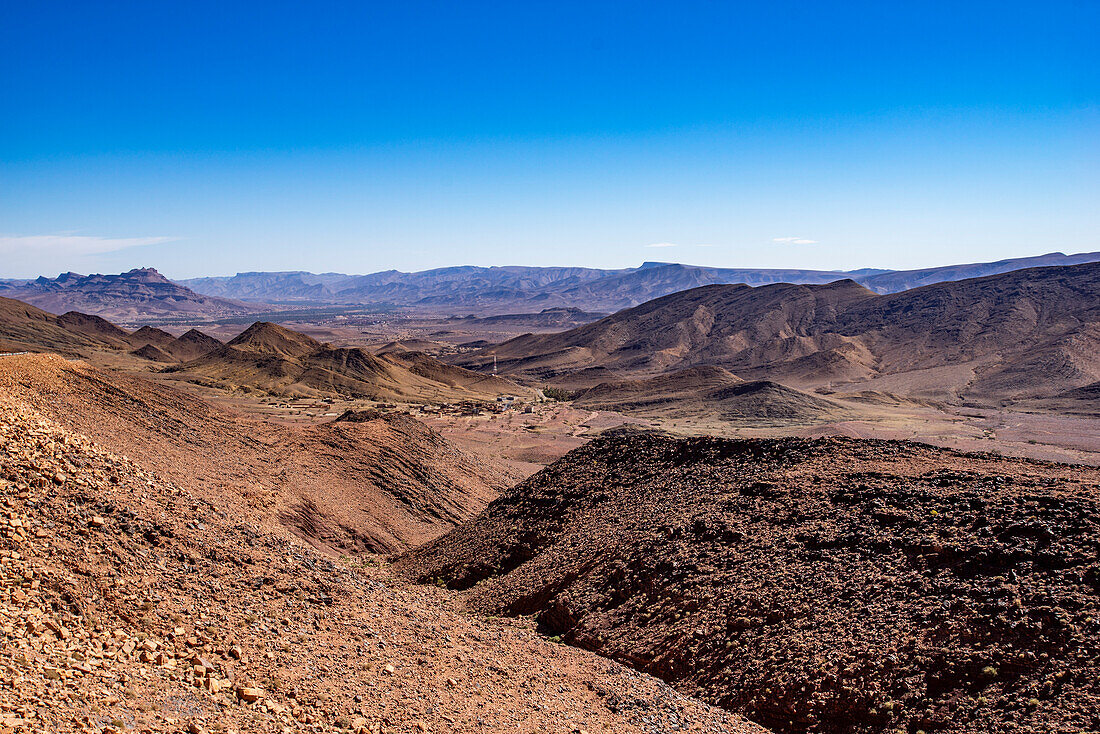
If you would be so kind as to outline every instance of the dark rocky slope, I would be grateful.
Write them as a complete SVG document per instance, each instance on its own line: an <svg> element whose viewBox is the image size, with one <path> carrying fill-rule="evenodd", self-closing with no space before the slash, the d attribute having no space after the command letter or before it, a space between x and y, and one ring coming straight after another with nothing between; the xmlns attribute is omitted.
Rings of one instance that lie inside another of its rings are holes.
<svg viewBox="0 0 1100 734"><path fill-rule="evenodd" d="M654 673L683 690L734 710L778 732L1078 732L1100 730L1100 470L958 453L911 443L838 439L729 441L617 431L597 439L508 491L473 521L399 559L397 569L414 578L469 590L468 604L481 611L501 615L533 615L545 633Z"/></svg>

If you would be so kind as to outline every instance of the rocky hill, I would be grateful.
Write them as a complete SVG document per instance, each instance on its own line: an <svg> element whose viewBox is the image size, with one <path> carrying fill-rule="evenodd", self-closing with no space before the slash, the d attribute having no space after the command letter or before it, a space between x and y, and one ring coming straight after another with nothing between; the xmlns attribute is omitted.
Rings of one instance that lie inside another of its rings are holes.
<svg viewBox="0 0 1100 734"><path fill-rule="evenodd" d="M1080 732L1100 729L1100 470L960 453L909 443L842 439L716 440L620 430L593 441L508 491L472 521L401 558L396 567L411 578L468 590L467 604L485 614L533 616L544 633L661 676L683 691L727 707L778 732Z"/></svg>
<svg viewBox="0 0 1100 734"><path fill-rule="evenodd" d="M125 346L134 346L132 335L123 329L100 317L73 311L69 311L56 318L56 324L68 331L85 335L98 343L121 348Z"/></svg>
<svg viewBox="0 0 1100 734"><path fill-rule="evenodd" d="M701 366L646 379L603 382L582 392L572 401L575 407L619 412L651 418L682 418L714 416L722 420L746 420L807 422L837 420L854 417L854 411L833 401L766 381L746 382L719 367Z"/></svg>
<svg viewBox="0 0 1100 734"><path fill-rule="evenodd" d="M222 346L222 342L196 329L190 329L177 338L170 346L169 352L177 359L181 361L190 361L206 354Z"/></svg>
<svg viewBox="0 0 1100 734"><path fill-rule="evenodd" d="M291 732L371 734L421 732L613 731L634 734L679 730L763 734L758 727L669 690L654 679L579 650L541 640L531 632L454 612L443 589L408 587L374 564L352 563L318 552L270 518L274 477L261 471L221 477L202 468L211 455L200 422L191 424L167 402L139 404L141 392L131 384L96 384L100 377L54 357L0 357L0 639L5 661L0 672L0 730L8 732L166 732ZM237 439L268 460L285 456L269 435L237 426ZM118 402L87 417L75 410L78 388ZM86 421L96 440L50 418ZM117 447L127 446L127 457L99 442L100 437ZM298 478L291 472L280 480L292 487Z"/></svg>
<svg viewBox="0 0 1100 734"><path fill-rule="evenodd" d="M83 275L67 273L53 279L43 277L23 283L9 283L0 292L3 296L24 301L45 310L55 313L78 311L116 321L132 322L152 317L165 317L179 315L213 317L247 313L260 310L256 305L200 294L169 280L152 268L143 268L116 275Z"/></svg>
<svg viewBox="0 0 1100 734"><path fill-rule="evenodd" d="M69 354L76 354L86 349L108 347L118 349L126 345L125 332L119 337L113 326L102 320L91 317L77 318L58 316L17 300L0 297L0 351L20 351L50 349ZM99 333L103 323L113 329L103 334Z"/></svg>
<svg viewBox="0 0 1100 734"><path fill-rule="evenodd" d="M86 356L97 351L127 352L134 357L162 366L167 377L234 389L244 387L284 396L349 396L372 399L429 402L473 400L490 401L501 395L520 395L530 392L508 380L446 364L424 353L397 348L377 356L367 349L331 347L293 330L265 322L257 322L226 344L193 328L179 337L148 325L130 333L101 318L73 312L57 316L16 300L0 298L0 351L53 351L69 356Z"/></svg>
<svg viewBox="0 0 1100 734"><path fill-rule="evenodd" d="M53 351L72 356L85 356L96 351L129 351L136 356L155 361L171 363L195 358L223 345L220 341L193 328L178 338L160 329L144 326L131 333L98 316L75 312L69 312L58 316L20 301L0 297L0 344L7 344L7 351Z"/></svg>
<svg viewBox="0 0 1100 734"><path fill-rule="evenodd" d="M875 296L851 280L820 286L782 284L754 288L746 285L708 286L666 296L615 314L588 325L557 334L525 335L463 358L460 362L480 366L490 364L495 356L502 371L544 377L591 367L602 367L626 373L656 373L710 362L727 368L753 366L791 356L801 356L820 347L814 336L834 325L838 314L854 303ZM788 334L794 337L789 343L779 343Z"/></svg>
<svg viewBox="0 0 1100 734"><path fill-rule="evenodd" d="M245 386L281 395L339 395L386 400L436 401L459 400L492 400L499 395L523 393L524 389L505 379L477 373L443 363L420 352L394 351L378 355L361 348L339 348L321 343L305 335L271 323L257 322L228 343L194 360L169 368L169 374L186 379L197 379L230 387Z"/></svg>
<svg viewBox="0 0 1100 734"><path fill-rule="evenodd" d="M890 391L946 398L1012 399L1037 396L1100 380L1100 263L1031 269L976 279L939 284L879 297L850 279L825 285L709 286L673 294L564 333L523 336L457 359L459 364L484 370L496 360L502 373L543 381L567 380L584 370L601 369L627 377L659 374L698 365L718 365L745 379L768 378L805 386L863 382L897 374Z"/></svg>

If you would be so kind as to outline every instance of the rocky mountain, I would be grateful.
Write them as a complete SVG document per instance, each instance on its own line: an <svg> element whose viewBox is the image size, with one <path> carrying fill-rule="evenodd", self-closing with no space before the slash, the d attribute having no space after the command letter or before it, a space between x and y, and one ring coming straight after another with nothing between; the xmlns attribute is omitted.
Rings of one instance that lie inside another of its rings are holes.
<svg viewBox="0 0 1100 734"><path fill-rule="evenodd" d="M246 313L261 310L256 305L200 294L169 280L152 268L143 268L116 275L81 275L67 272L55 279L41 277L35 280L21 283L8 283L6 287L0 289L0 295L20 300L54 313L77 311L117 321L139 321L149 317L192 316L213 317Z"/></svg>
<svg viewBox="0 0 1100 734"><path fill-rule="evenodd" d="M948 398L975 397L1011 399L1044 395L1100 380L1100 262L1074 266L1035 268L970 280L947 282L889 295L877 295L850 279L825 285L708 286L670 295L563 333L523 336L456 359L459 365L486 370L495 360L502 374L572 385L589 373L627 378L660 374L700 365L720 366L745 379L772 379L809 386L881 382L895 392Z"/></svg>
<svg viewBox="0 0 1100 734"><path fill-rule="evenodd" d="M228 277L210 277L180 281L184 285L209 296L275 303L311 302L316 303L411 306L453 312L466 308L478 308L478 316L539 311L548 308L571 308L605 312L623 309L675 292L710 284L744 284L756 286L778 283L823 284L848 277L879 293L889 293L937 282L988 275L1043 265L1067 265L1100 260L1100 252L1071 255L1052 253L1044 256L908 271L888 271L868 268L854 271L826 271L798 269L746 269L693 266L674 263L647 262L636 268L608 270L562 267L450 267L410 273L389 271L365 275L251 272Z"/></svg>
<svg viewBox="0 0 1100 734"><path fill-rule="evenodd" d="M1100 469L963 454L907 442L790 439L735 441L619 430L592 441L502 495L474 520L400 558L395 567L410 578L466 590L466 603L482 614L532 617L545 633L662 677L682 692L715 702L781 734L913 732L1074 732L1100 729L1100 565L1095 558L1100 524Z"/></svg>

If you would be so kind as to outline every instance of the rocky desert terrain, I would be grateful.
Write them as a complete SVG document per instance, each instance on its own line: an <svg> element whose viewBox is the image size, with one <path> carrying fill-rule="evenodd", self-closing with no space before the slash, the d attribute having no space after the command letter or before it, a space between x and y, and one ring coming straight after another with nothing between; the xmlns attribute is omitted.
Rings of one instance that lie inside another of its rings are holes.
<svg viewBox="0 0 1100 734"><path fill-rule="evenodd" d="M457 612L446 590L409 585L376 565L376 556L343 557L315 550L281 523L241 485L212 487L194 477L178 481L50 418L70 414L52 399L74 390L61 376L70 367L58 358L27 356L0 360L0 512L2 516L0 614L0 730L11 732L517 732L763 732L736 716L685 697L655 679L594 655L543 639L527 628ZM146 454L159 453L158 437L149 433ZM200 454L177 460L196 469L204 460ZM108 432L105 443L123 440Z"/></svg>
<svg viewBox="0 0 1100 734"><path fill-rule="evenodd" d="M241 501L316 545L338 552L391 552L439 535L478 511L517 477L504 467L459 450L426 425L404 415L380 415L368 421L333 420L294 429L228 411L165 385L104 371L49 355L6 356L0 364L0 386L74 430L84 433L176 481Z"/></svg>
<svg viewBox="0 0 1100 734"><path fill-rule="evenodd" d="M601 318L579 310L424 320L421 333L380 320L366 340L349 325L308 327L338 344L244 314L206 331L182 322L120 326L78 310L56 315L19 301L0 298L0 361L0 500L4 518L0 731L611 732L774 732L778 734L1059 733L1100 731L1100 565L1100 432L1096 432L1096 264L1005 273L880 296L852 280L819 285L708 285ZM429 327L446 322L457 334L577 326L493 343L455 343Z"/></svg>
<svg viewBox="0 0 1100 734"><path fill-rule="evenodd" d="M227 2L5 2L0 29L0 734L1100 734L1100 67L1100 0L1046 3L734 2Z"/></svg>

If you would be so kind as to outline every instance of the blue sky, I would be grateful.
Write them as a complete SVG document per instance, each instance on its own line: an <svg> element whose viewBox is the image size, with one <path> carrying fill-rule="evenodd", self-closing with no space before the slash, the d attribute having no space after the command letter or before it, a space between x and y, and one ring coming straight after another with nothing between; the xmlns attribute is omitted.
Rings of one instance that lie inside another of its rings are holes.
<svg viewBox="0 0 1100 734"><path fill-rule="evenodd" d="M8 3L0 21L0 278L155 266L172 277L288 269L354 272L467 264L630 266L649 259L745 267L906 268L1100 247L1100 2L726 3L706 2L85 3Z"/></svg>

